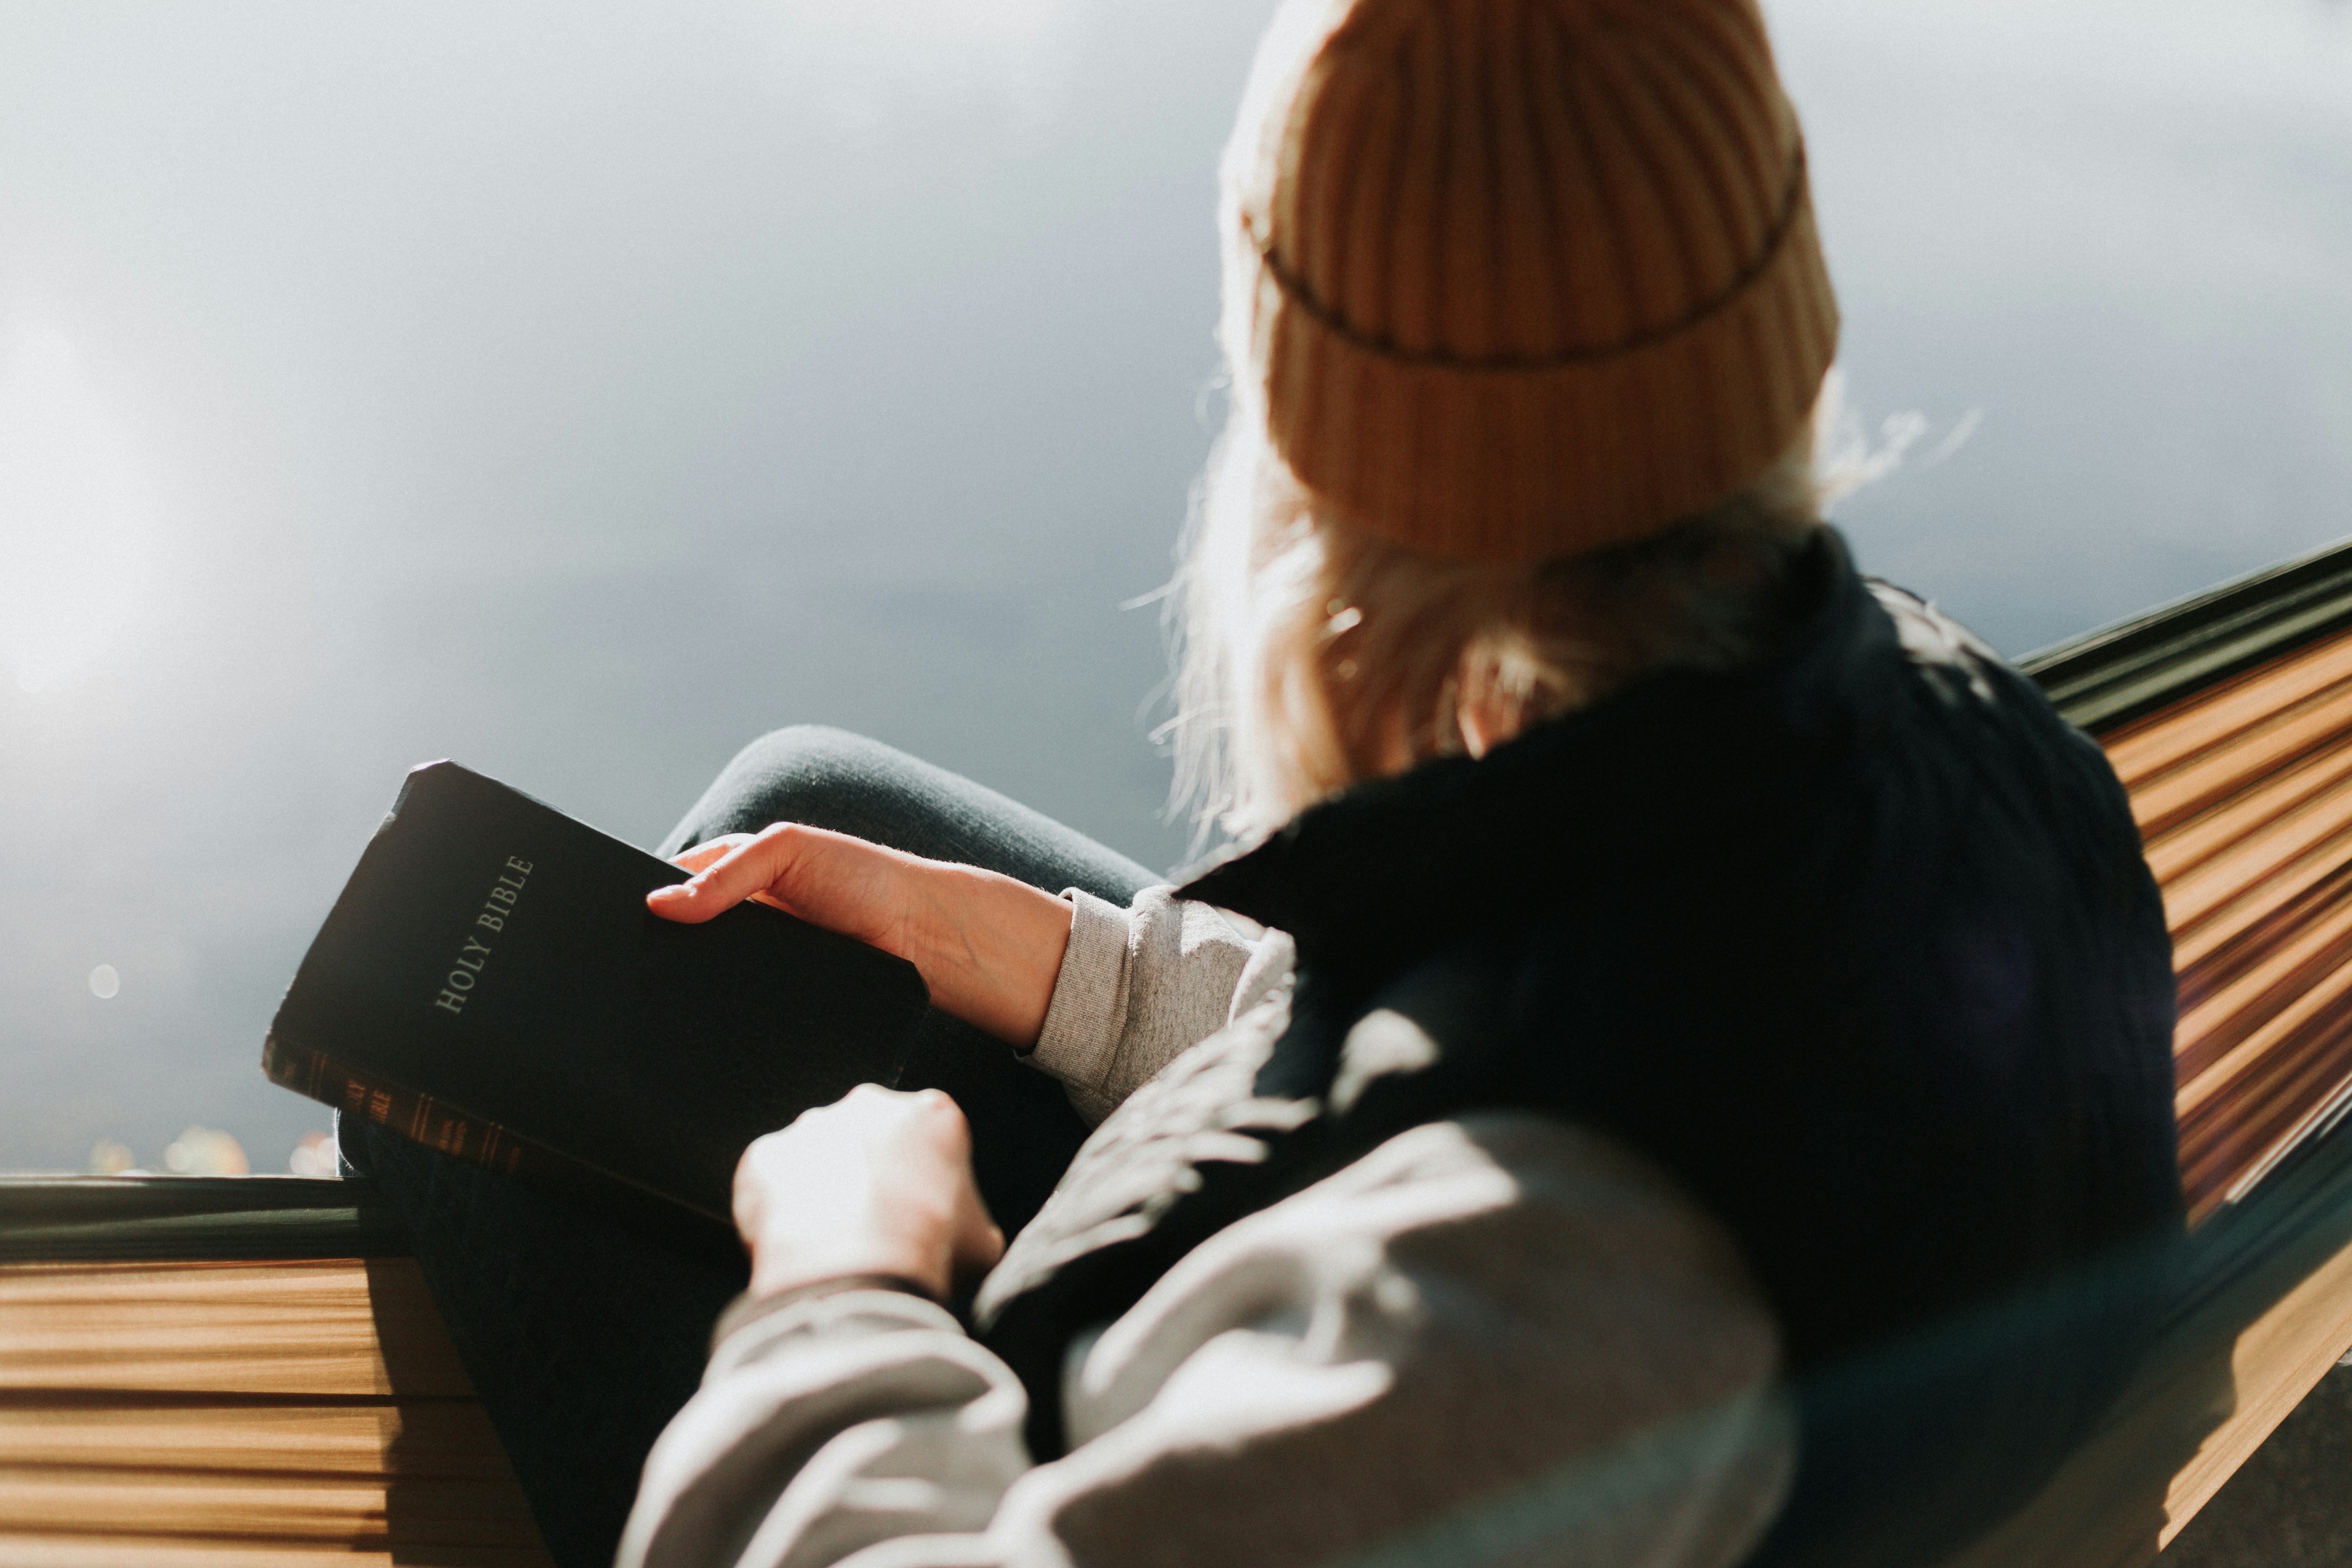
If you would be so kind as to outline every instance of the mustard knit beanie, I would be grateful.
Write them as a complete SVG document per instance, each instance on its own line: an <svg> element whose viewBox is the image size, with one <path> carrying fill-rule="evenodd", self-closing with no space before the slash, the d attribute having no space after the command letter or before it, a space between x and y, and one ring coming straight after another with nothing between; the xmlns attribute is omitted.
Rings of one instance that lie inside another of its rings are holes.
<svg viewBox="0 0 2352 1568"><path fill-rule="evenodd" d="M1302 483L1375 535L1447 557L1528 562L1640 538L1725 500L1761 474L1796 438L1835 350L1838 319L1816 231L1801 140L1754 0L1288 0L1262 46L1222 170L1225 349L1244 406L1263 417L1277 451Z"/></svg>

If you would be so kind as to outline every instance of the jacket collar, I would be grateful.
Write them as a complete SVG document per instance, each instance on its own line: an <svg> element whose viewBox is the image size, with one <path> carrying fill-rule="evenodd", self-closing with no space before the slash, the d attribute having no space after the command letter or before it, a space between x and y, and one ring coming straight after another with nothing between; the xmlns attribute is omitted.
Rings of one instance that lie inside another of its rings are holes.
<svg viewBox="0 0 2352 1568"><path fill-rule="evenodd" d="M1664 671L1638 681L1590 707L1535 728L1480 758L1438 758L1395 777L1368 781L1307 809L1270 836L1198 873L1180 891L1293 934L1307 964L1385 967L1468 925L1504 921L1558 893L1566 879L1666 851L1672 840L1750 815L1780 791L1759 787L1877 704L1895 629L1854 570L1842 537L1825 526L1801 566L1799 618L1773 652L1732 672Z"/></svg>

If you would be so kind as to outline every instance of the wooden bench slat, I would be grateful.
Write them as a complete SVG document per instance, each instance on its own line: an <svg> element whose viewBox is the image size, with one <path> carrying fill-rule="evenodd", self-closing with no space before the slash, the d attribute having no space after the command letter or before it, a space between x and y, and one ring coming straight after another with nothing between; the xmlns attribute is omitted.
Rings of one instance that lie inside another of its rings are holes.
<svg viewBox="0 0 2352 1568"><path fill-rule="evenodd" d="M164 1540L130 1534L88 1533L67 1535L0 1534L0 1568L239 1568L251 1563L271 1568L388 1568L394 1564L429 1564L431 1568L551 1568L551 1561L541 1548L436 1546L421 1552L414 1547L321 1546L244 1540Z"/></svg>
<svg viewBox="0 0 2352 1568"><path fill-rule="evenodd" d="M131 1468L39 1468L0 1471L0 1512L16 1533L68 1534L101 1521L109 1534L157 1537L228 1537L306 1545L392 1543L389 1491L401 1489L401 1543L425 1546L477 1544L527 1549L538 1539L527 1508L509 1479L499 1481L310 1476L300 1472L152 1473Z"/></svg>
<svg viewBox="0 0 2352 1568"><path fill-rule="evenodd" d="M2222 984L2197 994L2184 976L2181 1012L2176 1030L2176 1068L2181 1090L2187 1096L2209 1071L2217 1070L2229 1053L2294 1006L2297 1000L2352 961L2352 899L2343 899L2308 912L2264 952L2255 953Z"/></svg>
<svg viewBox="0 0 2352 1568"><path fill-rule="evenodd" d="M2256 922L2271 908L2326 879L2352 860L2352 787L2329 794L2259 827L2218 855L2162 885L2168 924L2174 936L2177 969L2189 967Z"/></svg>
<svg viewBox="0 0 2352 1568"><path fill-rule="evenodd" d="M2185 1121L2201 1110L2234 1117L2242 1110L2253 1111L2299 1056L2297 1047L2311 1040L2315 1025L2323 1039L2326 1025L2341 1017L2352 988L2352 971L2340 963L2319 969L2304 988L2285 997L2276 1011L2258 1020L2242 1039L2210 1065L2179 1085L2175 1109Z"/></svg>
<svg viewBox="0 0 2352 1568"><path fill-rule="evenodd" d="M2253 834L2297 813L2313 809L2352 782L2352 731L2282 768L2245 778L2235 795L2219 797L2204 810L2143 837L2150 869L2161 884L2175 881Z"/></svg>
<svg viewBox="0 0 2352 1568"><path fill-rule="evenodd" d="M78 1263L0 1266L0 1389L163 1390L198 1394L471 1396L473 1390L442 1329L413 1258L376 1258L284 1263Z"/></svg>
<svg viewBox="0 0 2352 1568"><path fill-rule="evenodd" d="M2226 744L2200 754L2159 780L2131 789L2134 814L2145 835L2152 838L2179 827L2257 783L2273 777L2328 748L2352 726L2352 681L2343 681L2293 710L2234 734Z"/></svg>
<svg viewBox="0 0 2352 1568"><path fill-rule="evenodd" d="M254 1470L448 1479L503 1479L511 1478L487 1415L474 1400L396 1398L349 1404L161 1402L133 1394L97 1405L50 1394L0 1401L0 1472L51 1466L89 1469L135 1468L160 1474Z"/></svg>

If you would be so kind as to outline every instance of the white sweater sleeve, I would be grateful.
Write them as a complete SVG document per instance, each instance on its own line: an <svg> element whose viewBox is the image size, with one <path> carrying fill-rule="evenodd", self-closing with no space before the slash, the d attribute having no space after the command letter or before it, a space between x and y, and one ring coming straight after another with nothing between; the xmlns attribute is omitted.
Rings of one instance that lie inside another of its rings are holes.
<svg viewBox="0 0 2352 1568"><path fill-rule="evenodd" d="M1264 932L1206 903L1175 898L1170 886L1143 889L1125 910L1074 888L1064 891L1074 906L1071 934L1031 1064L1063 1081L1079 1112L1095 1124L1174 1057L1210 1036L1288 970L1292 946L1281 933Z"/></svg>
<svg viewBox="0 0 2352 1568"><path fill-rule="evenodd" d="M1062 1568L1077 1563L1199 1563L1275 1568L1353 1551L1384 1562L1571 1561L1586 1568L1728 1568L1754 1545L1784 1496L1795 1452L1774 1321L1722 1231L1650 1166L1602 1136L1533 1113L1497 1111L1413 1129L1311 1189L1228 1227L1183 1259L1132 1310L1074 1352L1063 1391L1071 1452L1033 1466L1021 1440L1025 1395L1011 1371L924 1300L866 1290L797 1303L740 1329L720 1346L698 1392L655 1447L619 1559L622 1568Z"/></svg>

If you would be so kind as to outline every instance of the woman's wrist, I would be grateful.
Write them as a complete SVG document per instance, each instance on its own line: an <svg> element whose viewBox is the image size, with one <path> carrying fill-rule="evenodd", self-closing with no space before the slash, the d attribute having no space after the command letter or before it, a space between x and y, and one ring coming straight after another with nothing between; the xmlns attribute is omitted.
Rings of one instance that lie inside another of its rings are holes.
<svg viewBox="0 0 2352 1568"><path fill-rule="evenodd" d="M935 1301L947 1298L953 1264L945 1237L928 1246L870 1231L846 1231L832 1237L795 1237L789 1241L755 1239L752 1245L753 1265L747 1293L755 1298L772 1297L836 1280L859 1278L887 1278L900 1280Z"/></svg>
<svg viewBox="0 0 2352 1568"><path fill-rule="evenodd" d="M915 963L931 989L933 1005L1024 1051L1035 1046L1069 939L1073 910L1069 902L1011 878L972 867L937 862L914 863L905 957Z"/></svg>

